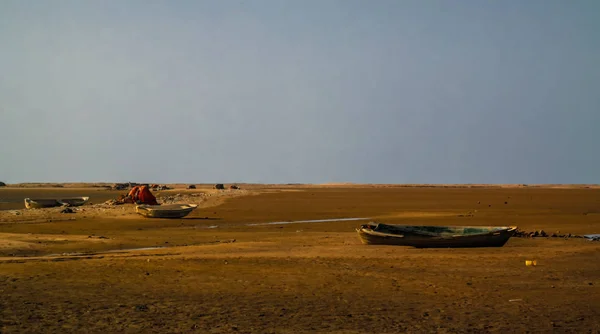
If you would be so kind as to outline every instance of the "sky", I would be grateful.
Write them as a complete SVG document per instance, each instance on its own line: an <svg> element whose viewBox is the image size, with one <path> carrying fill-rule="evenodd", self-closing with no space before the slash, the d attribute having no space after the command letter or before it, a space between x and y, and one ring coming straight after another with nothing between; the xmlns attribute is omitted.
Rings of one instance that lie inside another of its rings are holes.
<svg viewBox="0 0 600 334"><path fill-rule="evenodd" d="M0 182L108 182L209 183L213 182L298 183L352 182L365 183L600 183L600 2L595 0L463 0L459 1L431 0L262 0L248 1L66 0L48 1L0 0Z"/></svg>

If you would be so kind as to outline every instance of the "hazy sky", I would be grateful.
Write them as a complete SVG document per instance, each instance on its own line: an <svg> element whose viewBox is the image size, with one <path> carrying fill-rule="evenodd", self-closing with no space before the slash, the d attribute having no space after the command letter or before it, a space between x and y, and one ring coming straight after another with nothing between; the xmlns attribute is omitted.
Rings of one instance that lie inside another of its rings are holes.
<svg viewBox="0 0 600 334"><path fill-rule="evenodd" d="M600 1L504 0L491 1L377 0L131 1L45 1L1 0L0 9L0 182L46 181L243 182L287 183L292 182L461 183L600 183Z"/></svg>

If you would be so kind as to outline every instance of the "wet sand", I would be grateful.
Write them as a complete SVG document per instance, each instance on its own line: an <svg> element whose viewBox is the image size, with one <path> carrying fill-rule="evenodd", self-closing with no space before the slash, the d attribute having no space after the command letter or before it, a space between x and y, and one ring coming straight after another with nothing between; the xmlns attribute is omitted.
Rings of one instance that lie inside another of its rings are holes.
<svg viewBox="0 0 600 334"><path fill-rule="evenodd" d="M46 332L217 333L489 333L597 333L600 329L600 243L572 238L512 238L503 248L457 249L423 249L362 245L354 229L364 220L340 220L352 218L368 218L387 223L425 225L517 225L522 229L577 234L600 233L600 189L580 187L467 187L322 186L250 186L237 190L215 191L206 186L196 190L177 189L159 192L159 198L172 198L202 206L185 219L147 219L136 215L132 205L106 206L99 204L121 193L86 187L0 189L0 198L68 196L91 196L90 203L72 214L61 214L59 208L27 210L13 200L0 213L0 333ZM537 267L525 267L526 259L537 259Z"/></svg>

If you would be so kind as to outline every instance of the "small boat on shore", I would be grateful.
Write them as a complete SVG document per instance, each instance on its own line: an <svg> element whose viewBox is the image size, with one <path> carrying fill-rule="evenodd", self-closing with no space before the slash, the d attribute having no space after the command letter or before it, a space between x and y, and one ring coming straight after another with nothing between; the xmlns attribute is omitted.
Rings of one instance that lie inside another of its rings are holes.
<svg viewBox="0 0 600 334"><path fill-rule="evenodd" d="M25 198L24 202L27 209L38 208L46 208L64 206L79 206L83 205L89 201L89 197L75 197L73 198L49 199L37 199Z"/></svg>
<svg viewBox="0 0 600 334"><path fill-rule="evenodd" d="M141 215L150 218L182 218L186 216L190 213L197 208L198 204L168 204L164 205L136 205L136 212Z"/></svg>
<svg viewBox="0 0 600 334"><path fill-rule="evenodd" d="M479 226L425 226L393 225L371 222L368 224L362 225L357 230L358 234L364 244L375 245L387 245L410 246L418 248L455 248L478 247L502 247L516 231L517 227L513 226L507 227Z"/></svg>

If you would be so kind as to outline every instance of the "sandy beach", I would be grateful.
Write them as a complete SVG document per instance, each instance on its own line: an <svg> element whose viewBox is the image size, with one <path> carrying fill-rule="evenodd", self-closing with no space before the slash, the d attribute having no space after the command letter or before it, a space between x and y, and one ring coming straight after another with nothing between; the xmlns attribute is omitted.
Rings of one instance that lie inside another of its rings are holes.
<svg viewBox="0 0 600 334"><path fill-rule="evenodd" d="M596 333L600 330L600 243L578 238L511 238L503 248L419 249L407 247L362 245L355 230L363 222L374 220L392 224L431 225L518 226L521 230L576 235L600 233L600 189L594 186L453 185L423 186L330 184L326 185L240 185L240 189L214 190L210 184L189 190L183 184L170 185L176 189L154 192L160 202L193 203L200 207L182 219L148 219L136 214L133 205L109 205L103 203L124 193L89 184L67 184L60 187L38 184L0 187L0 333L54 332L199 333ZM51 198L57 196L89 196L91 202L67 214L56 208L25 210L22 198ZM525 260L537 260L537 266L525 266Z"/></svg>

